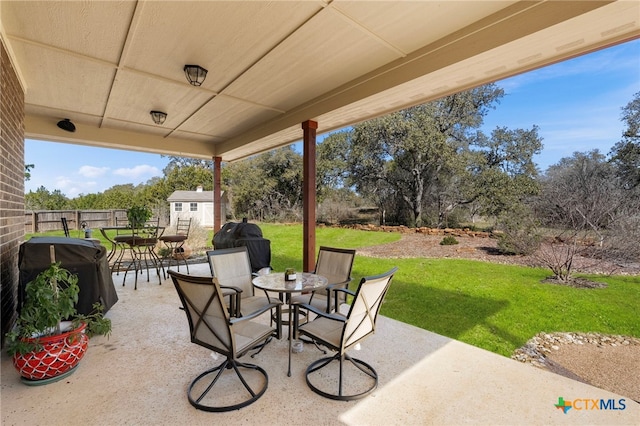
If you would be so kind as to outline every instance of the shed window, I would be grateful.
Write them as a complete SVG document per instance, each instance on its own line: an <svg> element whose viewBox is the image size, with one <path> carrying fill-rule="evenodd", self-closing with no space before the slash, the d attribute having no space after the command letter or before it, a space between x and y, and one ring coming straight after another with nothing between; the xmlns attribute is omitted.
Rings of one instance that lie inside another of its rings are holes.
<svg viewBox="0 0 640 426"><path fill-rule="evenodd" d="M191 202L190 205L190 211L195 212L193 211L198 211L198 203L194 202Z"/></svg>
<svg viewBox="0 0 640 426"><path fill-rule="evenodd" d="M174 205L174 211L179 212L183 211L182 210L182 203L180 202L176 202Z"/></svg>

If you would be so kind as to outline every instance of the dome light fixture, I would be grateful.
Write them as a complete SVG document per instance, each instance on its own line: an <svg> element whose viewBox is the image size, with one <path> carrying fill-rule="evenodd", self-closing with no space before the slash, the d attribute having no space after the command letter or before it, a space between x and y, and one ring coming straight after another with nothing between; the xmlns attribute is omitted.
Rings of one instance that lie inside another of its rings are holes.
<svg viewBox="0 0 640 426"><path fill-rule="evenodd" d="M198 65L188 65L190 64L184 66L185 75L189 83L194 86L201 86L205 79L208 71L202 67Z"/></svg>
<svg viewBox="0 0 640 426"><path fill-rule="evenodd" d="M155 124L160 125L161 125L165 122L167 115L165 112L157 111L154 110L149 112Z"/></svg>
<svg viewBox="0 0 640 426"><path fill-rule="evenodd" d="M58 122L57 125L60 129L70 132L75 132L76 128L74 124L67 118L65 118L65 119Z"/></svg>

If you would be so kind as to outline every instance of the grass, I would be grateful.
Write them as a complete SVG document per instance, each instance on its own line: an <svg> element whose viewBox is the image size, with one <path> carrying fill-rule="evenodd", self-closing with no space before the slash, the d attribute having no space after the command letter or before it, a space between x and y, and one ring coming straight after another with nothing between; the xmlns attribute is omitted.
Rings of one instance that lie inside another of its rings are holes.
<svg viewBox="0 0 640 426"><path fill-rule="evenodd" d="M603 289L580 289L540 283L550 272L545 269L496 264L469 260L445 259L378 259L355 255L352 286L356 286L361 277L385 272L395 266L399 268L381 311L382 315L507 356L539 332L568 331L631 335L640 338L640 323L635 312L640 303L640 277L604 276L592 276L609 285ZM302 268L302 225L260 224L264 237L271 240L273 268L282 271L287 267ZM356 248L400 240L400 234L349 230L332 228L317 228L316 248L322 245L349 248Z"/></svg>
<svg viewBox="0 0 640 426"><path fill-rule="evenodd" d="M540 283L550 272L546 270L465 260L443 259L406 259L393 262L400 267L382 310L382 314L483 348L507 356L537 333L558 331L595 332L640 336L640 322L635 311L640 302L640 277L598 277L598 281L606 281L610 287L603 289L580 289ZM363 264L370 268L384 266L375 260L367 259Z"/></svg>
<svg viewBox="0 0 640 426"><path fill-rule="evenodd" d="M507 356L539 332L569 331L574 332L596 332L640 337L640 323L636 311L640 303L640 276L593 276L597 281L606 282L609 287L601 289L580 289L540 283L549 274L549 270L455 259L379 259L356 255L353 268L352 289L363 276L379 274L395 266L399 267L381 311L382 315ZM260 224L264 237L271 240L273 270L282 271L288 267L302 270L302 225ZM332 228L317 228L316 248L322 245L355 249L400 240L400 234L362 231ZM99 232L94 232L93 237L102 238Z"/></svg>
<svg viewBox="0 0 640 426"><path fill-rule="evenodd" d="M302 271L303 225L260 224L264 237L271 240L272 260L273 270L280 271L290 267ZM383 244L399 240L401 235L397 233L388 233L361 231L347 229L322 227L316 229L316 250L323 245L344 248L355 248ZM358 258L354 262L354 270Z"/></svg>

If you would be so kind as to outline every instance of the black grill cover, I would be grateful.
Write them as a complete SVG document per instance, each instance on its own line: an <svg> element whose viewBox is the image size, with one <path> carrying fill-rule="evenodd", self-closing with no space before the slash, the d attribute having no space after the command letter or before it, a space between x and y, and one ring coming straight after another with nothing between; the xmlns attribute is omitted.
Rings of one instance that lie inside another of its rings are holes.
<svg viewBox="0 0 640 426"><path fill-rule="evenodd" d="M233 222L227 222L219 231L214 234L213 243L215 249L222 249L246 246L248 251L253 273L265 267L269 267L271 259L270 240L264 238L261 229L255 224L244 222L237 223Z"/></svg>
<svg viewBox="0 0 640 426"><path fill-rule="evenodd" d="M61 266L77 276L80 289L76 306L78 313L87 315L91 313L93 304L99 301L103 305L105 314L117 301L118 297L113 282L107 259L106 248L91 241L76 238L58 237L34 237L22 244L19 251L19 266L20 278L18 296L18 310L20 310L24 299L26 284L31 281L41 272L48 268L51 262L50 257L50 245L55 246L55 260L61 262Z"/></svg>

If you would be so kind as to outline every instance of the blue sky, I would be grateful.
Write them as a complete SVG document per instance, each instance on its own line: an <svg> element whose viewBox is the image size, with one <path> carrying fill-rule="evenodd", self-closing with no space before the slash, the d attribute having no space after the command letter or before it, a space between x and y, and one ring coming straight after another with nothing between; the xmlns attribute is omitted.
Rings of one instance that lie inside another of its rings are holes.
<svg viewBox="0 0 640 426"><path fill-rule="evenodd" d="M620 138L624 127L620 119L621 110L640 89L640 39L497 82L505 91L505 95L498 107L487 115L483 129L488 135L496 126L529 129L534 125L539 126L539 134L543 139L543 153L534 159L542 170L577 151L583 152L598 148L605 155ZM136 185L160 175L169 160L158 155L31 140L27 139L25 145L25 163L35 165L31 172L31 180L24 183L26 193L43 185L50 191L58 189L69 198L82 194L102 192L114 185L132 183Z"/></svg>

